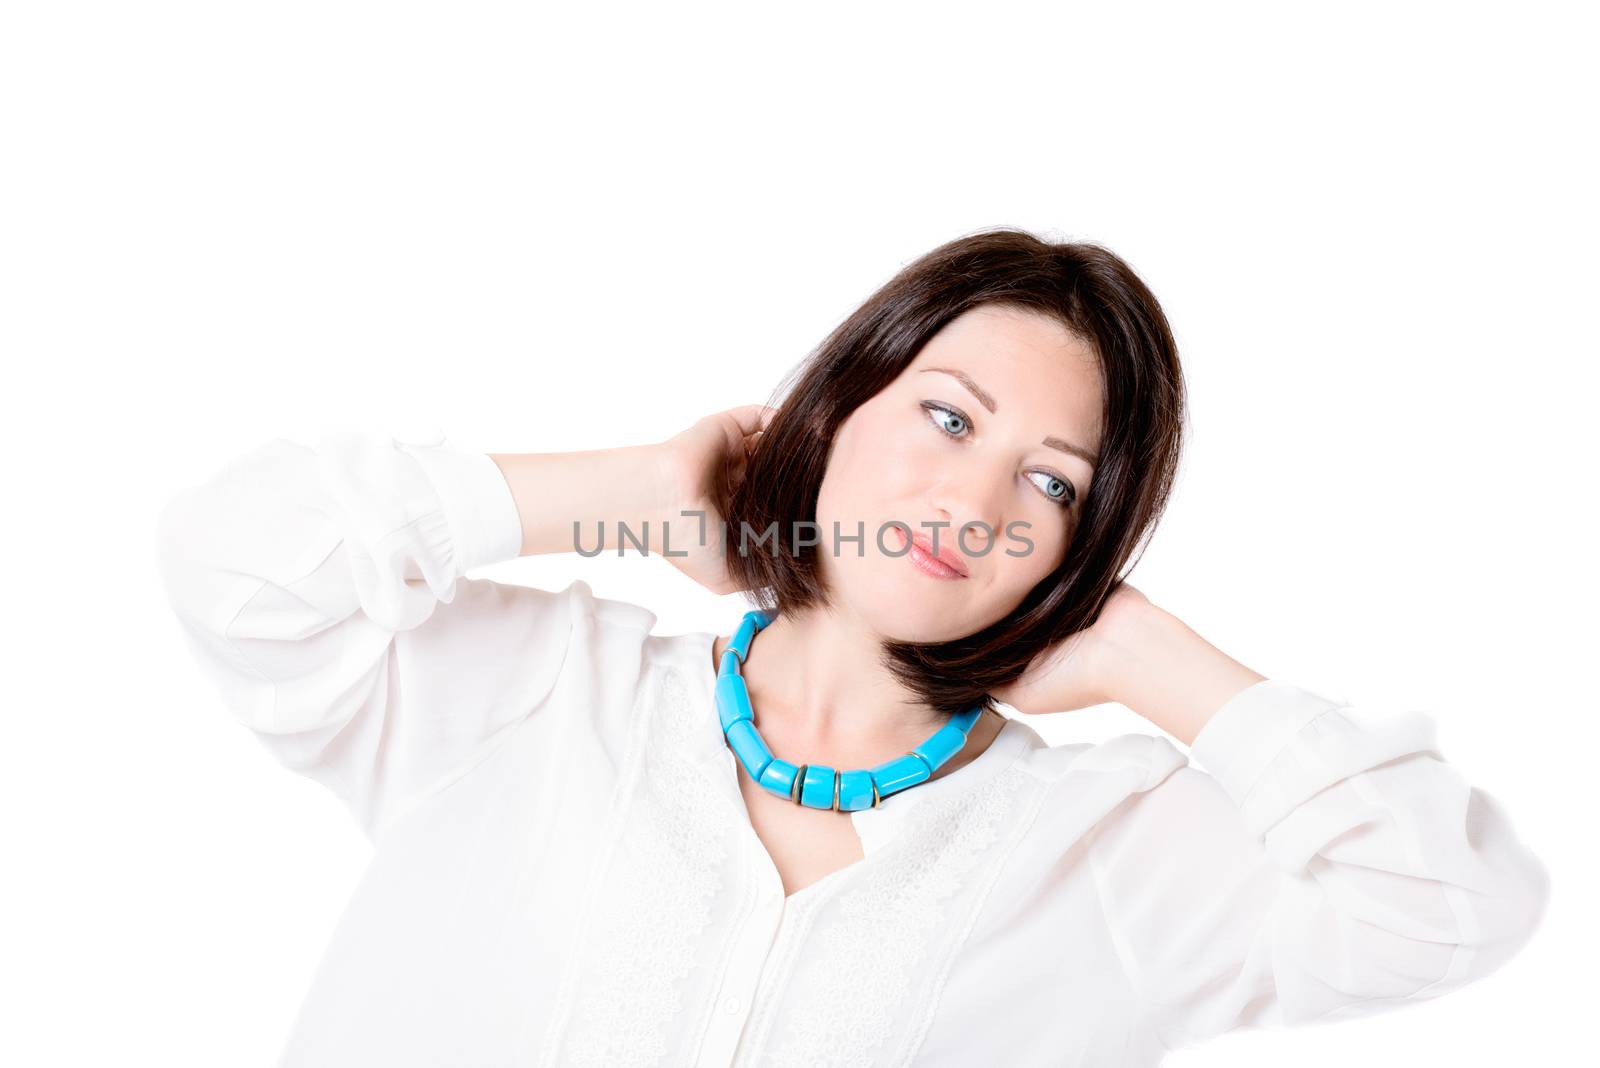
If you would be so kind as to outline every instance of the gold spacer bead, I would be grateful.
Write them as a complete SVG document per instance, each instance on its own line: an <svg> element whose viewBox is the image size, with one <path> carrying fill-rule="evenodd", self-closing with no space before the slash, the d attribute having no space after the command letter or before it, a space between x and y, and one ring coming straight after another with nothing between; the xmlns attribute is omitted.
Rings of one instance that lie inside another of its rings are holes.
<svg viewBox="0 0 1600 1068"><path fill-rule="evenodd" d="M805 773L809 765L801 765L795 777L791 792L791 800L797 804L801 804L801 797Z"/></svg>

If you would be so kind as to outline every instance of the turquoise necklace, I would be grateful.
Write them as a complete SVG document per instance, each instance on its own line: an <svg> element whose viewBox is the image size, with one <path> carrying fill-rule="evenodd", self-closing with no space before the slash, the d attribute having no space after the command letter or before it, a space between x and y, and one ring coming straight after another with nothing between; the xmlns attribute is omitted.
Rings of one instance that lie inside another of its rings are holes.
<svg viewBox="0 0 1600 1068"><path fill-rule="evenodd" d="M775 612L758 610L747 612L722 655L714 692L725 740L753 780L769 792L807 807L845 812L878 807L882 798L926 781L965 745L970 729L983 712L982 704L953 717L915 750L867 770L838 771L828 766L794 764L774 756L755 728L749 694L740 669L756 634L777 617Z"/></svg>

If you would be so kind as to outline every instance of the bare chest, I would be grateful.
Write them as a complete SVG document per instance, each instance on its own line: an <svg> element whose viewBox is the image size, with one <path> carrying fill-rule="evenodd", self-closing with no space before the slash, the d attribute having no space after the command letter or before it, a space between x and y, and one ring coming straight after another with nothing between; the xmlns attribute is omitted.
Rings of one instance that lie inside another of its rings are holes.
<svg viewBox="0 0 1600 1068"><path fill-rule="evenodd" d="M753 829L765 847L780 875L786 896L790 896L836 871L864 858L864 850L849 813L812 809L778 797L754 783L741 765L738 770L739 784Z"/></svg>

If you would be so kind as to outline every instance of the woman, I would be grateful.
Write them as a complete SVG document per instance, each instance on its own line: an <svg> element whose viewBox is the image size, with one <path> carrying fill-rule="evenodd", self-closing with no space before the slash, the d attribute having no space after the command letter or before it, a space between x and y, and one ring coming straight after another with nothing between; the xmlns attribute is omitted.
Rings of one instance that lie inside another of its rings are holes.
<svg viewBox="0 0 1600 1068"><path fill-rule="evenodd" d="M1430 717L1362 709L1255 672L1224 654L1119 578L1163 511L1179 457L1184 394L1176 347L1158 303L1125 263L1103 248L994 229L949 242L908 266L841 325L781 389L782 405L722 411L660 444L560 454L479 454L433 439L352 434L262 446L171 503L163 516L163 573L177 613L232 710L284 762L333 788L377 846L305 1003L282 1063L296 1065L994 1064L1155 1065L1167 1051L1237 1028L1287 1026L1372 1013L1459 989L1516 954L1541 921L1549 878L1496 805L1441 757ZM464 577L474 567L533 553L609 550L629 543L659 554L716 594L745 591L757 606L735 634L654 635L648 608L595 596L582 580L558 592ZM1186 745L1149 732L1053 747L996 701L1027 715L1119 701Z"/></svg>

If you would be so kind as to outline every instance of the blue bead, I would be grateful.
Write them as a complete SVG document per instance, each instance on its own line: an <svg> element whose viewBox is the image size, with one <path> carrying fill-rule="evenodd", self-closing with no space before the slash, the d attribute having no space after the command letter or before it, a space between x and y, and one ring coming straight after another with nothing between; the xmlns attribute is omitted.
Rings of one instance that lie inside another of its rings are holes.
<svg viewBox="0 0 1600 1068"><path fill-rule="evenodd" d="M981 717L986 707L981 703L951 718L950 723L958 728L964 735L970 732L975 723Z"/></svg>
<svg viewBox="0 0 1600 1068"><path fill-rule="evenodd" d="M739 674L740 662L736 654L731 650L725 649L721 657L721 662L718 674Z"/></svg>
<svg viewBox="0 0 1600 1068"><path fill-rule="evenodd" d="M799 770L798 766L784 759L774 757L757 779L758 785L772 793L785 799L790 799L795 777Z"/></svg>
<svg viewBox="0 0 1600 1068"><path fill-rule="evenodd" d="M753 780L759 780L768 763L773 759L773 755L756 731L752 722L746 719L740 719L732 724L727 731L728 744Z"/></svg>
<svg viewBox="0 0 1600 1068"><path fill-rule="evenodd" d="M763 629L776 619L778 614L775 610L758 610L751 614L755 616L758 629Z"/></svg>
<svg viewBox="0 0 1600 1068"><path fill-rule="evenodd" d="M936 770L965 745L967 737L954 723L948 723L911 752L923 758L931 768Z"/></svg>
<svg viewBox="0 0 1600 1068"><path fill-rule="evenodd" d="M745 681L738 673L719 675L716 680L714 695L719 715L721 728L725 734L734 722L741 720L753 720L753 714Z"/></svg>
<svg viewBox="0 0 1600 1068"><path fill-rule="evenodd" d="M871 769L872 775L878 786L880 797L885 796L928 780L931 776L931 771L921 758L910 754L906 754Z"/></svg>
<svg viewBox="0 0 1600 1068"><path fill-rule="evenodd" d="M754 613L747 613L742 620L726 647L726 651L735 653L741 663L747 659L749 646L758 628Z"/></svg>
<svg viewBox="0 0 1600 1068"><path fill-rule="evenodd" d="M809 765L806 769L799 802L806 807L829 809L833 808L835 769L825 766Z"/></svg>
<svg viewBox="0 0 1600 1068"><path fill-rule="evenodd" d="M871 773L863 770L844 771L840 775L839 798L839 809L844 812L872 808L873 790Z"/></svg>

